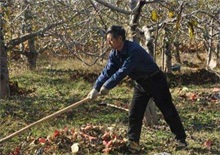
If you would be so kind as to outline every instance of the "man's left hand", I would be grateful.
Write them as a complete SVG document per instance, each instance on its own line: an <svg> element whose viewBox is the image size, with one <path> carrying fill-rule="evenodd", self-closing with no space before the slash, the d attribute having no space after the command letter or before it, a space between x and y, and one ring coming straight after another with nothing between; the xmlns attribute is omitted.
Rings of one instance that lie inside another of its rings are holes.
<svg viewBox="0 0 220 155"><path fill-rule="evenodd" d="M109 93L109 89L108 89L103 86L102 86L99 92L101 95L107 95Z"/></svg>

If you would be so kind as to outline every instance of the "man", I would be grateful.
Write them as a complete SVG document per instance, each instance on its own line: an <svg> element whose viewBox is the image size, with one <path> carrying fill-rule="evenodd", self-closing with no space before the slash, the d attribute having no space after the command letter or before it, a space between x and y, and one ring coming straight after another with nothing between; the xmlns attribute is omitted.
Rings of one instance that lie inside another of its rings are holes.
<svg viewBox="0 0 220 155"><path fill-rule="evenodd" d="M147 104L150 98L153 97L154 101L162 113L172 132L177 137L175 137L178 143L177 148L183 148L187 146L186 140L186 135L182 124L177 111L172 101L171 94L168 87L166 79L163 73L159 69L157 65L153 60L151 56L137 43L126 40L125 32L124 27L112 25L107 31L107 43L110 45L112 49L109 56L107 64L97 79L91 91L87 96L91 99L95 98L98 93L102 95L106 95L113 88L124 78L128 76L135 81L136 85L134 89L133 98L130 105L129 114L129 120L128 137L129 141L128 145L128 149L130 153L136 153L140 151L139 145L142 123L142 121Z"/></svg>

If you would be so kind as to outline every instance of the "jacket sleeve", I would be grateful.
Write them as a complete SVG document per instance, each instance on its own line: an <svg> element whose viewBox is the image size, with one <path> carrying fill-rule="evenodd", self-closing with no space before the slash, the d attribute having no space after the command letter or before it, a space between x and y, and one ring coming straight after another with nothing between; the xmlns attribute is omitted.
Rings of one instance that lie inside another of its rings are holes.
<svg viewBox="0 0 220 155"><path fill-rule="evenodd" d="M109 56L107 64L104 68L99 76L96 81L93 87L95 89L98 91L99 91L102 86L115 72L119 69L115 61L113 51L112 51Z"/></svg>

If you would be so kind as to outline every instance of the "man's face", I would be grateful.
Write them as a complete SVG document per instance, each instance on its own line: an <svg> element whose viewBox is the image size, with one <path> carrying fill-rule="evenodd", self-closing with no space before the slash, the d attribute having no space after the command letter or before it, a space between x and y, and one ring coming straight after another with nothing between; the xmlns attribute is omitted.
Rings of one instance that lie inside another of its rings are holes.
<svg viewBox="0 0 220 155"><path fill-rule="evenodd" d="M120 35L118 38L114 38L112 34L110 33L108 34L107 35L107 42L110 46L111 48L116 49L120 51L122 49L123 45L122 37Z"/></svg>

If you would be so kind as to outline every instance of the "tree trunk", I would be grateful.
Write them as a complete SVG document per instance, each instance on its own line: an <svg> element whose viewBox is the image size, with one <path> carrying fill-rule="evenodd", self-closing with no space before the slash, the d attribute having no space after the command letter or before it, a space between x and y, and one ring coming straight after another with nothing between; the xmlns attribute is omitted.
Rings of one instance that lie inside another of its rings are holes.
<svg viewBox="0 0 220 155"><path fill-rule="evenodd" d="M143 122L145 126L150 126L157 125L158 123L158 117L156 112L157 110L155 104L153 100L153 98L151 98L148 103L144 116L144 118Z"/></svg>
<svg viewBox="0 0 220 155"><path fill-rule="evenodd" d="M28 41L29 50L26 55L28 59L29 69L32 70L36 69L36 65L38 54L35 48L35 38L33 37L34 38L30 38ZM32 32L32 26L30 23L27 28L27 32L30 33Z"/></svg>
<svg viewBox="0 0 220 155"><path fill-rule="evenodd" d="M171 73L172 72L171 68L172 64L171 60L172 60L171 50L171 46L170 42L166 42L168 43L164 43L166 44L165 47L165 54L166 58L165 56L166 62L166 70L164 70L168 73Z"/></svg>
<svg viewBox="0 0 220 155"><path fill-rule="evenodd" d="M28 66L30 70L34 70L36 67L36 63L38 55L38 54L35 48L35 39L33 36L32 38L28 39L28 43L29 51L25 51L25 55L27 56L28 62ZM29 2L26 0L22 1L24 2L23 7L26 8L27 8L24 13L25 17L24 15L24 20L25 26L24 24L25 29L28 33L32 33L32 26L31 21L33 17L32 16L31 8Z"/></svg>
<svg viewBox="0 0 220 155"><path fill-rule="evenodd" d="M134 15L131 16L131 30L133 38L134 43L135 42L139 42L139 40L136 34L137 34L136 30L139 23L140 16L141 12L142 9L145 4L145 1L139 0L139 3L138 0L130 0L130 7L132 11L136 6L137 8L134 14Z"/></svg>
<svg viewBox="0 0 220 155"><path fill-rule="evenodd" d="M177 41L175 42L174 43L175 48L174 53L175 51L174 55L177 63L181 64L180 54L179 49L179 45L180 45L179 41Z"/></svg>
<svg viewBox="0 0 220 155"><path fill-rule="evenodd" d="M144 46L151 56L153 57L154 53L154 47L153 38L151 37L151 33L148 27L147 26L143 26L142 31L144 32L145 42Z"/></svg>
<svg viewBox="0 0 220 155"><path fill-rule="evenodd" d="M207 68L210 69L214 69L217 65L218 61L217 63L218 60L217 57L217 53L216 55L213 45L214 47L213 43L214 45L213 38L210 36L213 36L214 32L214 30L212 26L211 25L211 28L209 34L210 37L209 37L207 45L208 47L207 53L208 57L207 62ZM213 21L212 19L211 24L212 25Z"/></svg>
<svg viewBox="0 0 220 155"><path fill-rule="evenodd" d="M158 35L159 31L159 24L157 20L156 32L155 30L154 39L155 37L154 42L154 53L153 57L155 62L157 61L157 57L156 59L157 56L156 54L157 52L157 45L158 37L159 33Z"/></svg>
<svg viewBox="0 0 220 155"><path fill-rule="evenodd" d="M219 66L220 64L220 27L219 29L218 32L219 30L218 38L217 49L216 47L217 58L218 62L217 60ZM219 16L220 16L220 15L219 14Z"/></svg>
<svg viewBox="0 0 220 155"><path fill-rule="evenodd" d="M0 4L0 99L5 99L9 97L10 96L9 79L9 75L7 63L8 62L7 57L7 48L6 50L4 41L3 24L3 7L1 2Z"/></svg>
<svg viewBox="0 0 220 155"><path fill-rule="evenodd" d="M138 5L139 5L139 6L136 13L131 17L131 28L133 39L133 41L138 42L139 42L139 39L137 37L136 32L137 34L136 29L138 25L141 12L142 7L145 5L145 1L140 0L138 4L138 1L136 0L130 0L130 8L133 9ZM152 99L148 102L148 105L145 112L143 123L147 126L153 125L157 124L158 120L157 122L156 108L154 103ZM150 52L153 53L153 51Z"/></svg>
<svg viewBox="0 0 220 155"><path fill-rule="evenodd" d="M210 67L210 64L212 56L212 39L210 36L207 42L207 56L208 54L207 63L207 67ZM213 32L212 27L209 33L208 32L209 36L212 35Z"/></svg>
<svg viewBox="0 0 220 155"><path fill-rule="evenodd" d="M220 28L219 26L217 30L218 32L218 39L216 51L217 56L217 60L218 64L216 65L220 65ZM220 22L220 9L218 12L218 19Z"/></svg>

